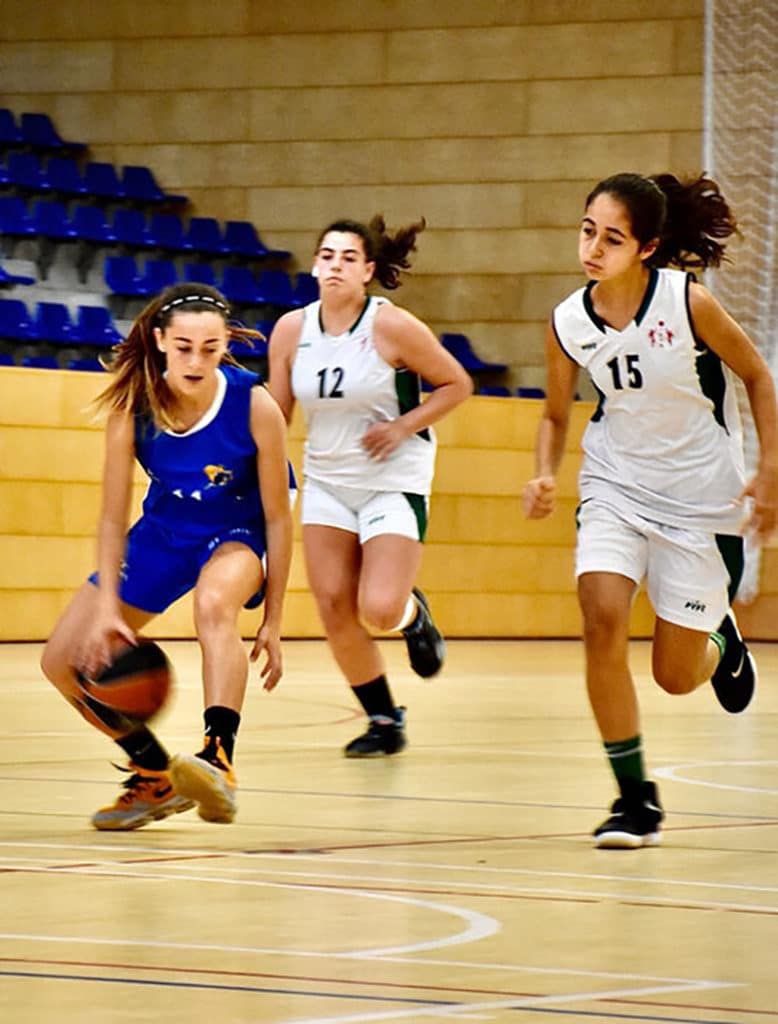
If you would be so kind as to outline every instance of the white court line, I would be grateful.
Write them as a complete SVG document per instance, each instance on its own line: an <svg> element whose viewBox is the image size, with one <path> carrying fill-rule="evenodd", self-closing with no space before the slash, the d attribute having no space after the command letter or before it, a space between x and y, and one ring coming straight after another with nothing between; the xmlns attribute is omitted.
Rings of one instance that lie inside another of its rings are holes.
<svg viewBox="0 0 778 1024"><path fill-rule="evenodd" d="M748 761L704 761L684 763L657 768L653 772L658 777L686 784L714 789L774 795L778 796L778 788L754 787L696 779L679 773L698 768L720 767L724 768L739 767L755 767L774 766L778 765L778 761L772 760Z"/></svg>
<svg viewBox="0 0 778 1024"><path fill-rule="evenodd" d="M479 941L501 931L501 924L497 919L478 912L445 904L403 895L325 886L313 888L300 884L227 878L216 875L181 875L158 872L150 873L148 867L134 871L128 871L110 863L104 870L100 868L31 868L31 872L70 877L80 875L113 877L120 876L127 880L134 880L146 883L171 880L215 884L298 890L304 889L310 894L328 894L338 896L348 896L404 904L454 916L464 921L468 927L452 935L427 941L373 950L346 951L343 955L352 956L379 956L436 949Z"/></svg>
<svg viewBox="0 0 778 1024"><path fill-rule="evenodd" d="M510 1000L488 1001L452 1006L418 1007L411 1009L400 1009L311 1018L295 1018L286 1024L369 1024L373 1022L425 1017L441 1017L455 1019L467 1019L471 1014L504 1009L517 1010L531 1009L535 1007L554 1006L577 1003L696 992L712 988L729 987L722 984L691 983L687 986L662 986L618 989L596 992L582 992L548 996L516 998Z"/></svg>
<svg viewBox="0 0 778 1024"><path fill-rule="evenodd" d="M767 894L778 893L778 886L765 886L749 884L668 878L664 876L625 876L600 873L560 871L509 867L476 866L426 861L414 861L301 853L249 852L200 848L186 848L151 846L133 846L77 843L58 843L0 840L0 849L34 849L60 851L70 850L109 853L150 854L173 860L161 862L160 867L177 870L176 857L199 857L216 861L237 860L255 862L266 860L279 860L285 862L313 861L318 864L357 864L373 867L410 868L425 871L440 871L505 876L516 875L543 878L564 878L597 882L638 883L654 887L670 887L716 889ZM412 879L412 884L465 885L475 883L425 879L421 877ZM97 866L126 866L122 861L94 860ZM397 876L387 874L379 877L385 882L401 881ZM245 870L220 864L220 871L241 872ZM572 896L579 894L578 890L560 890ZM280 868L280 874L295 873ZM64 867L55 867L55 871L60 874ZM24 865L28 862L20 858L19 864ZM322 877L341 877L323 874ZM33 862L37 863L42 858L35 858ZM358 876L348 875L351 880Z"/></svg>
<svg viewBox="0 0 778 1024"><path fill-rule="evenodd" d="M416 966L438 966L455 969L465 969L593 979L600 979L649 983L676 991L746 987L743 982L647 975L638 973L591 970L580 968L546 967L529 964L506 964L486 961L480 962L387 955L381 953L371 958L381 963L395 963ZM154 949L193 952L241 953L264 956L350 961L364 958L361 953L297 950L281 948L246 946L211 943L187 943L158 940L121 938L117 939L94 936L61 935L0 932L0 940L71 945L84 945Z"/></svg>
<svg viewBox="0 0 778 1024"><path fill-rule="evenodd" d="M434 880L382 875L341 875L331 872L252 868L248 873L245 869L220 866L220 872L202 876L193 876L187 873L191 866L173 863L130 865L117 861L95 859L90 866L42 865L30 859L8 859L0 862L0 868L56 875L118 875L127 879L142 881L168 880L191 881L206 881L224 884L286 888L304 888L305 881L295 884L231 877L239 873L279 874L303 880L315 879L377 882L381 884L455 888L473 887L474 883L449 880ZM628 901L635 904L660 904L668 908L678 905L689 908L770 913L778 913L778 904L750 903L633 893L629 891L511 885L503 883L496 885L479 882L475 885L487 899L490 895L511 894L573 899L584 898L606 901ZM393 900L437 908L462 917L468 915L481 916L495 924L491 934L500 929L494 918L442 904L430 904L407 895L316 886L315 892L365 896L369 898ZM473 941L467 930L450 938L445 944L453 945ZM481 893L467 893L477 898ZM614 879L623 883L626 879Z"/></svg>

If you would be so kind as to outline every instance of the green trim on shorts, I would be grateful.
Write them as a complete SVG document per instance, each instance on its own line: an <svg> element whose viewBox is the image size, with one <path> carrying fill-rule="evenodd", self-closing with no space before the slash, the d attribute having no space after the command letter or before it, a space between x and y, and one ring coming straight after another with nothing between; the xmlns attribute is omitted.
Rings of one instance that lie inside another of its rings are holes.
<svg viewBox="0 0 778 1024"><path fill-rule="evenodd" d="M730 581L728 587L729 602L732 603L737 592L744 570L744 543L742 537L735 535L716 534L715 539L718 548L728 572Z"/></svg>
<svg viewBox="0 0 778 1024"><path fill-rule="evenodd" d="M403 492L404 496L410 505L416 519L420 542L424 542L428 523L427 502L425 496L417 493Z"/></svg>

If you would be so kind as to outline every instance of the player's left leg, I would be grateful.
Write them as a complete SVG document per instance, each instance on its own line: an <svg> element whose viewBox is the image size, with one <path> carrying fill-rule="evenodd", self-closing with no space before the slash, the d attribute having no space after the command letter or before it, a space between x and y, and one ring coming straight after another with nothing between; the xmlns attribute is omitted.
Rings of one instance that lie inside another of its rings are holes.
<svg viewBox="0 0 778 1024"><path fill-rule="evenodd" d="M231 823L237 811L237 781L233 768L234 749L248 677L248 656L238 629L238 613L261 588L264 576L261 560L256 552L244 544L228 542L218 547L201 570L194 592L195 628L202 655L205 733L203 748L195 755L176 755L171 761L171 776L176 790L183 796L197 803L199 816L208 822Z"/></svg>

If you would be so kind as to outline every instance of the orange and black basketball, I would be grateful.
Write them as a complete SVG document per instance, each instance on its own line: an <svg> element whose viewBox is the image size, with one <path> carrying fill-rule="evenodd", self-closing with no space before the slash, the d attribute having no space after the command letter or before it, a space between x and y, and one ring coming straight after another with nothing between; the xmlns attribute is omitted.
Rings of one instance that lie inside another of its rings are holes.
<svg viewBox="0 0 778 1024"><path fill-rule="evenodd" d="M143 723L151 719L164 705L173 684L173 669L162 648L152 641L139 638L137 646L127 647L117 654L112 663L93 680L80 676L79 681L86 707L103 723L113 725L125 719L133 723Z"/></svg>

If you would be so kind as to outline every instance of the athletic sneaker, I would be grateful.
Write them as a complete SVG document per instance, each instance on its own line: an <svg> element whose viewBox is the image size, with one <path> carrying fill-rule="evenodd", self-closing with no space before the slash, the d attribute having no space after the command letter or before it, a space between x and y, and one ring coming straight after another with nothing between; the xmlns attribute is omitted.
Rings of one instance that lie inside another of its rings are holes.
<svg viewBox="0 0 778 1024"><path fill-rule="evenodd" d="M428 678L438 673L443 665L446 649L445 642L433 621L426 597L420 589L413 587L413 594L416 599L418 608L417 614L413 622L402 630L405 639L412 669L421 677Z"/></svg>
<svg viewBox="0 0 778 1024"><path fill-rule="evenodd" d="M122 783L123 791L114 803L97 811L92 818L92 825L99 830L131 830L143 827L153 821L163 819L171 815L189 810L194 806L193 801L176 792L171 780L169 771L152 771L131 763L127 769L116 765L119 770L128 773L129 777Z"/></svg>
<svg viewBox="0 0 778 1024"><path fill-rule="evenodd" d="M628 849L659 845L661 841L660 824L664 817L655 784L650 781L645 781L640 792L632 800L621 796L612 805L610 817L593 832L594 844L597 848Z"/></svg>
<svg viewBox="0 0 778 1024"><path fill-rule="evenodd" d="M757 675L755 663L738 629L734 615L730 610L722 621L716 633L725 640L724 652L711 680L717 699L724 709L731 713L738 713L743 711L751 701L755 690Z"/></svg>
<svg viewBox="0 0 778 1024"><path fill-rule="evenodd" d="M344 756L351 758L357 758L376 757L398 753L404 749L407 743L405 732L406 710L403 706L394 709L394 722L383 716L371 716L368 728L366 732L353 740L344 748Z"/></svg>
<svg viewBox="0 0 778 1024"><path fill-rule="evenodd" d="M205 821L219 823L231 823L237 813L237 780L231 764L224 751L218 738L206 737L205 748L196 755L176 755L171 759L170 768L171 779L177 791L198 805L198 814Z"/></svg>

